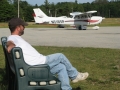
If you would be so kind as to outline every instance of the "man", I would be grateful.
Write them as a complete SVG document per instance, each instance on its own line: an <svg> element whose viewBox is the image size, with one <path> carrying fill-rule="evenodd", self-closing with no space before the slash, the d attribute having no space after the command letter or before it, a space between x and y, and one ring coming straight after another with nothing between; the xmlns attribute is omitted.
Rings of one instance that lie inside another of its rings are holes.
<svg viewBox="0 0 120 90"><path fill-rule="evenodd" d="M73 83L75 83L79 81L84 80L88 77L89 74L87 72L83 73L78 72L71 64L67 58L61 53L57 53L45 56L41 54L36 50L27 42L20 36L24 34L25 25L26 26L27 26L27 22L26 24L22 19L18 18L13 18L9 21L8 25L11 32L11 34L8 38L7 45L7 49L9 53L13 47L20 47L22 49L25 62L30 65L34 65L47 64L51 67L50 68L51 73L56 74L57 74L59 79L61 82L61 86L62 90L72 90L72 86L71 88L70 83L69 79L71 79Z"/></svg>

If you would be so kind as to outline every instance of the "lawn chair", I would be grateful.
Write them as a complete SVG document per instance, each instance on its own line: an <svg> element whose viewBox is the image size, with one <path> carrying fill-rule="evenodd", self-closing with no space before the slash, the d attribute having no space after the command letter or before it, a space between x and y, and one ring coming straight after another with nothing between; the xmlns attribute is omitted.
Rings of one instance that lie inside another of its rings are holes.
<svg viewBox="0 0 120 90"><path fill-rule="evenodd" d="M7 53L5 48L7 40L7 37L2 37L1 40L2 45L4 53L5 59L5 66L6 78L8 82L7 81L8 86L7 90L14 90L15 80L15 72L13 64L12 65L10 61L9 63L9 58L7 57Z"/></svg>
<svg viewBox="0 0 120 90"><path fill-rule="evenodd" d="M54 75L50 73L50 69L48 65L47 64L43 64L39 65L31 66L25 63L22 51L23 50L19 47L15 47L12 49L10 55L6 50L6 42L7 38L6 37L2 37L1 39L4 52L6 61L7 62L6 64L10 66L5 68L7 68L7 71L12 70L10 71L14 74L13 77L14 75L13 85L12 89L8 89L11 90L61 90L61 86L60 82L56 76L54 76ZM14 72L12 69L12 68L14 68ZM9 62L12 60L12 63ZM13 64L12 66L10 65ZM8 69L9 67L10 69Z"/></svg>

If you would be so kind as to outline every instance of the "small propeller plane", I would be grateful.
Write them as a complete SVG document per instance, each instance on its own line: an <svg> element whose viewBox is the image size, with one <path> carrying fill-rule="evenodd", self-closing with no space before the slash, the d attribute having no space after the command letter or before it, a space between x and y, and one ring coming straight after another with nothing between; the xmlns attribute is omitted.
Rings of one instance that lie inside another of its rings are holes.
<svg viewBox="0 0 120 90"><path fill-rule="evenodd" d="M100 24L104 18L103 18L100 16L92 16L92 14L98 12L96 11L90 11L82 13L83 12L76 12L70 13L70 17L63 16L57 17L50 17L45 14L40 8L34 8L33 10L34 12L34 16L33 14L35 22L35 23L39 23L54 24L63 25L67 24L73 26L77 27L76 28L76 29L81 30L86 30L88 25L96 25L94 27L92 28L98 30L99 28L99 26L96 26L98 24Z"/></svg>

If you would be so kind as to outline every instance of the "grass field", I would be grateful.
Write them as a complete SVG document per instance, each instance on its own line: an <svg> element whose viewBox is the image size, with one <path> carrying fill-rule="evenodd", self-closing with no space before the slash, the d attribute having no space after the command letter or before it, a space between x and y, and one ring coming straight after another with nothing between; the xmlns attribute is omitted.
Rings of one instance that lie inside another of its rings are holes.
<svg viewBox="0 0 120 90"><path fill-rule="evenodd" d="M90 74L88 79L75 84L71 83L71 85L73 88L80 87L81 89L82 90L120 90L120 49L115 49L91 48L86 48L68 47L55 47L39 46L35 46L36 49L41 53L45 55L51 54L54 53L60 52L66 55L72 64L72 65L78 69L78 71L85 72L86 70ZM5 65L3 51L2 52L2 48L0 45L0 90L5 90L6 86L5 84L4 73L4 69Z"/></svg>
<svg viewBox="0 0 120 90"><path fill-rule="evenodd" d="M102 23L97 26L120 26L120 18L106 18L104 19L103 19ZM25 28L47 28L52 27L50 28L55 28L58 26L56 25L42 24L36 24L33 22L28 22L28 26ZM8 24L6 23L0 23L0 28L8 28ZM71 27L68 25L66 25L66 27Z"/></svg>
<svg viewBox="0 0 120 90"><path fill-rule="evenodd" d="M120 18L105 18L107 19L103 19L102 24L101 22L100 26L120 26Z"/></svg>
<svg viewBox="0 0 120 90"><path fill-rule="evenodd" d="M81 89L82 90L120 90L120 49L115 49L91 48L86 48L68 47L56 47L38 46L34 46L39 52L45 55L51 54L54 53L60 52L66 55L70 61L73 65L75 67L80 71L85 72L85 71L89 72L90 75L88 79L75 84L71 83L71 85L73 88L80 87ZM5 67L4 56L3 51L1 45L0 46L0 90L6 90L7 85L6 84L7 81L6 80L4 77L5 75ZM120 18L107 18L103 20L103 22L98 26L120 26ZM27 28L42 28L52 27L54 28L58 26L56 25L43 25L34 24L34 22L29 22ZM8 27L7 23L0 23L0 28L6 28Z"/></svg>

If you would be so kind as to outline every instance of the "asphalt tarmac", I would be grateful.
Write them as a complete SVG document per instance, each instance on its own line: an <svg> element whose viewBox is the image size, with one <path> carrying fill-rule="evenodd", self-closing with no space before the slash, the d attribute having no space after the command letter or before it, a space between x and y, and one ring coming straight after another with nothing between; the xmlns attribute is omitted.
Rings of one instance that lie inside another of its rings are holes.
<svg viewBox="0 0 120 90"><path fill-rule="evenodd" d="M67 47L88 47L103 48L107 48L120 49L120 27L100 27L100 29L98 30L94 30L90 27L89 26L87 30L77 30L74 28L26 28L23 36L22 37L28 42L32 45L39 46L50 46ZM7 36L11 35L10 34L10 32L8 28L0 28L0 37ZM1 41L0 43L1 45Z"/></svg>

